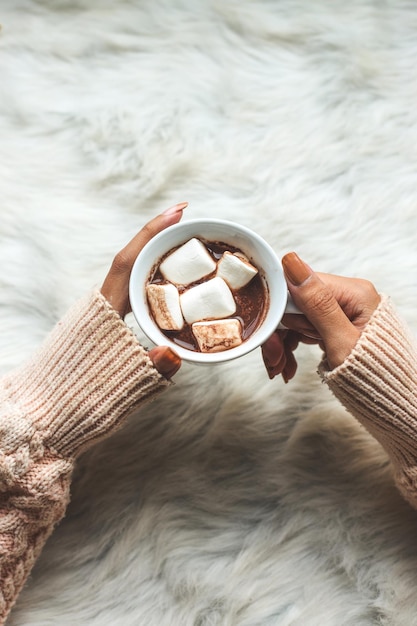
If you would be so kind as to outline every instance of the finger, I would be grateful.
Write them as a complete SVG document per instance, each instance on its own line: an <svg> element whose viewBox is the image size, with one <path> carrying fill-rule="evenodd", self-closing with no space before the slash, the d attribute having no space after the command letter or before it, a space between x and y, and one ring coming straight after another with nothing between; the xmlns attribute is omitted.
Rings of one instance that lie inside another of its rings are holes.
<svg viewBox="0 0 417 626"><path fill-rule="evenodd" d="M285 314L282 319L282 324L287 328L298 333L303 336L318 340L321 338L318 332L315 328L304 315L296 314Z"/></svg>
<svg viewBox="0 0 417 626"><path fill-rule="evenodd" d="M322 342L321 338L315 338L307 336L300 334L300 342L307 345L318 345L322 344Z"/></svg>
<svg viewBox="0 0 417 626"><path fill-rule="evenodd" d="M171 207L148 222L118 254L115 260L116 261L114 271L124 273L130 271L136 258L145 245L157 234L168 227L178 222L181 218L183 210L189 205L185 202Z"/></svg>
<svg viewBox="0 0 417 626"><path fill-rule="evenodd" d="M350 321L343 311L333 293L332 289L321 280L294 252L284 255L282 262L291 295L295 303L305 315L309 321L317 330L325 345L327 356L330 366L334 367L342 362L350 352L356 343L360 333Z"/></svg>
<svg viewBox="0 0 417 626"><path fill-rule="evenodd" d="M102 286L101 291L104 296L120 314L123 318L130 311L129 297L129 280L131 271L134 263L139 253L151 238L166 228L178 222L181 218L183 210L187 205L187 203L180 203L170 208L147 223L133 238L116 256L106 277Z"/></svg>
<svg viewBox="0 0 417 626"><path fill-rule="evenodd" d="M270 336L262 346L261 350L264 363L267 370L268 371L276 366L279 362L281 358L284 353L284 346L283 342L287 331L276 331Z"/></svg>
<svg viewBox="0 0 417 626"><path fill-rule="evenodd" d="M276 376L280 374L281 374L285 367L286 363L286 354L285 350L284 350L279 360L280 361L277 361L276 365L272 366L269 368L267 368L267 372L270 380L271 380Z"/></svg>
<svg viewBox="0 0 417 626"><path fill-rule="evenodd" d="M297 369L298 365L293 352L289 346L286 346L285 352L286 356L285 365L281 373L283 379L286 384L295 376Z"/></svg>
<svg viewBox="0 0 417 626"><path fill-rule="evenodd" d="M285 383L287 383L294 377L298 367L298 365L293 352L296 348L299 342L298 341L287 344L285 341L284 350L277 364L267 369L268 375L271 380L277 375L281 374Z"/></svg>
<svg viewBox="0 0 417 626"><path fill-rule="evenodd" d="M300 340L300 336L298 332L290 331L289 330L285 343L285 351L289 350L293 352L294 351L295 351L299 344Z"/></svg>
<svg viewBox="0 0 417 626"><path fill-rule="evenodd" d="M285 363L283 367L281 372L284 382L287 383L294 377L298 366L297 362L295 358L294 353L298 346L300 342L300 335L296 332L290 331L287 337L284 345L285 355Z"/></svg>
<svg viewBox="0 0 417 626"><path fill-rule="evenodd" d="M284 256L282 261L285 275L289 284L289 288L294 301L323 339L326 340L329 333L332 334L335 328L339 330L340 325L344 328L349 328L351 324L338 303L331 288L323 282L320 279L296 254L292 252Z"/></svg>
<svg viewBox="0 0 417 626"><path fill-rule="evenodd" d="M289 331L278 330L262 345L262 354L264 362L268 375L271 380L276 376L282 373L286 365L287 353L286 345L289 333Z"/></svg>
<svg viewBox="0 0 417 626"><path fill-rule="evenodd" d="M148 354L158 372L166 378L168 379L172 378L181 366L181 360L177 353L170 348L165 346L159 346L150 350Z"/></svg>

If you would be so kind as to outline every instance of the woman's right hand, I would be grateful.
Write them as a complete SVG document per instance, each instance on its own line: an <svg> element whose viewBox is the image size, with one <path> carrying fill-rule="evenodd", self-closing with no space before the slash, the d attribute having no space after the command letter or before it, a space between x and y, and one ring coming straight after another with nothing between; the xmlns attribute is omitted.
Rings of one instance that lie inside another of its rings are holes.
<svg viewBox="0 0 417 626"><path fill-rule="evenodd" d="M184 202L169 208L146 224L120 252L115 256L101 289L103 295L123 319L131 309L129 297L129 280L133 265L138 255L145 245L157 234L166 228L179 222L188 203ZM165 378L169 379L177 372L181 365L180 357L170 348L166 346L157 346L149 351L149 355L155 367Z"/></svg>
<svg viewBox="0 0 417 626"><path fill-rule="evenodd" d="M380 297L372 283L362 279L340 277L329 274L316 273L293 252L283 256L282 263L289 291L296 306L302 311L303 315L286 314L283 319L283 324L288 330L277 330L262 347L263 358L270 378L282 373L285 383L293 377L297 368L297 364L293 353L300 342L319 344L324 351L330 370L341 364L351 352L380 301Z"/></svg>

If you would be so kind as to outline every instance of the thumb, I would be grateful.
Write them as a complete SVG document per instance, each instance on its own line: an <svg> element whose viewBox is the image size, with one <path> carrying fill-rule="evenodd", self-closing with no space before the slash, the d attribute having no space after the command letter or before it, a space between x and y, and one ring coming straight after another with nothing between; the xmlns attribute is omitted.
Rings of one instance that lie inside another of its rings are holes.
<svg viewBox="0 0 417 626"><path fill-rule="evenodd" d="M171 379L181 366L181 360L175 351L168 347L164 346L158 346L150 350L148 354L158 372L167 379Z"/></svg>
<svg viewBox="0 0 417 626"><path fill-rule="evenodd" d="M292 252L283 257L282 264L292 298L297 306L317 330L323 342L328 362L332 369L344 361L355 345L360 335L359 330L353 325L340 306L330 286L326 285L296 253Z"/></svg>

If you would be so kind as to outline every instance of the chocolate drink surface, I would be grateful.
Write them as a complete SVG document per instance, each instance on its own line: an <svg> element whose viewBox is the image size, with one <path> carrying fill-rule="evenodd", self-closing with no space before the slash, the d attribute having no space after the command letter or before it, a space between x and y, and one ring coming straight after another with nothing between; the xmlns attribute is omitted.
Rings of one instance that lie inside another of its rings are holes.
<svg viewBox="0 0 417 626"><path fill-rule="evenodd" d="M229 318L238 319L241 325L241 340L244 341L256 331L265 316L269 300L268 291L260 272L260 271L245 285L238 289L232 289L233 296L236 304L236 311ZM186 349L194 351L200 351L196 338L192 330L192 324L185 323L181 330L160 330L169 340ZM240 255L245 254L239 249L223 242L209 242L199 238L216 264L225 252ZM174 248L161 258L149 277L148 284L158 285L167 284L166 280L159 269L164 260L177 249ZM213 278L216 274L216 269L212 273L186 285L177 285L180 295L192 288Z"/></svg>

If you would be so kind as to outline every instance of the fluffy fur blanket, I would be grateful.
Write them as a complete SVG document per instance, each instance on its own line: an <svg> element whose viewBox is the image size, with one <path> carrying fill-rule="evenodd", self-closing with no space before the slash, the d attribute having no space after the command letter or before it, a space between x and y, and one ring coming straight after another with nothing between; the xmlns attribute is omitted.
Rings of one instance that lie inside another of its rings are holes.
<svg viewBox="0 0 417 626"><path fill-rule="evenodd" d="M186 219L209 216L227 218L254 228L281 253L294 249L317 270L366 277L392 295L404 317L417 329L417 77L417 4L396 1L239 0L2 0L0 8L0 198L1 371L5 372L27 358L74 299L103 279L114 253L155 213L178 201L189 200ZM417 623L417 514L397 495L385 454L321 384L315 371L320 355L316 348L299 349L299 370L294 382L268 381L258 352L227 365L209 367L184 365L173 389L131 419L126 428L79 461L67 516L48 543L10 619L10 626L410 626Z"/></svg>

